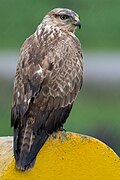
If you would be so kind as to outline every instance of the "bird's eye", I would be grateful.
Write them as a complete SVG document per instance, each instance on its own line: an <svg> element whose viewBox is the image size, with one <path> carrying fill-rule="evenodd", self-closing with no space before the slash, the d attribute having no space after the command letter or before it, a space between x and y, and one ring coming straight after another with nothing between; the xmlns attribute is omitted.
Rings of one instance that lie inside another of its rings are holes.
<svg viewBox="0 0 120 180"><path fill-rule="evenodd" d="M67 15L60 15L60 19L63 20L65 20L69 18L69 16Z"/></svg>

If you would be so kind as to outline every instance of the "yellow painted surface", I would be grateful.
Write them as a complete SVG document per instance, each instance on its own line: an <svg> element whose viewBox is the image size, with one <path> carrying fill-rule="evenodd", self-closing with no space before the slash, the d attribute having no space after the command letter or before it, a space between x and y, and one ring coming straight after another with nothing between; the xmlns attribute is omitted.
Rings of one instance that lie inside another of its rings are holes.
<svg viewBox="0 0 120 180"><path fill-rule="evenodd" d="M13 157L13 147L12 138L10 137L0 137L0 178L3 172L4 174L4 170L7 168L10 163L11 161L12 163Z"/></svg>
<svg viewBox="0 0 120 180"><path fill-rule="evenodd" d="M107 146L98 140L94 138L77 134L71 133L67 133L66 138L62 142L61 136L58 132L56 140L55 138L50 137L43 147L39 153L37 157L37 160L33 169L29 171L25 172L21 172L15 169L15 162L14 160L12 161L4 172L2 177L0 179L3 180L119 180L120 178L120 160L118 156Z"/></svg>

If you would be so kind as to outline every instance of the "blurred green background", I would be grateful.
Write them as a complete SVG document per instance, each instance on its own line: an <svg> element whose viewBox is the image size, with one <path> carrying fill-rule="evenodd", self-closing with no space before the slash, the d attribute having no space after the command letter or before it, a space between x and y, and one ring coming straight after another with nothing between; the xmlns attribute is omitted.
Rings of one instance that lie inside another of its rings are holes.
<svg viewBox="0 0 120 180"><path fill-rule="evenodd" d="M69 118L64 126L68 130L96 137L110 146L120 155L120 99L120 27L120 0L103 0L99 1L93 0L44 0L20 0L0 0L0 136L7 135L12 135L12 130L10 127L10 114L13 82L15 71L15 67L18 60L19 50L25 39L35 31L38 25L46 14L52 9L58 7L64 7L72 9L81 15L82 30L77 30L76 34L79 38L81 42L84 55L84 80L83 87L75 103Z"/></svg>

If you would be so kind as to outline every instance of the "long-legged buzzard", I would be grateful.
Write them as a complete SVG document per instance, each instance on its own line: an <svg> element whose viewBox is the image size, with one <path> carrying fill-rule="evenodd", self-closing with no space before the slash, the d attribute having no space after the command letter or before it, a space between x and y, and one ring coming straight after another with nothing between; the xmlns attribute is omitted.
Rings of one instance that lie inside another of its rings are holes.
<svg viewBox="0 0 120 180"><path fill-rule="evenodd" d="M80 23L79 16L73 11L68 9L62 8L56 8L49 12L44 18L42 22L38 27L35 33L28 38L24 43L21 49L20 56L20 61L18 62L14 84L13 99L11 115L11 125L14 126L14 154L16 161L16 167L21 170L26 170L32 167L34 164L36 156L43 145L47 139L49 135L58 130L62 127L66 120L70 112L75 99L82 85L83 66L82 65L82 53L80 43L76 36L75 37L74 32L77 26L80 28Z"/></svg>

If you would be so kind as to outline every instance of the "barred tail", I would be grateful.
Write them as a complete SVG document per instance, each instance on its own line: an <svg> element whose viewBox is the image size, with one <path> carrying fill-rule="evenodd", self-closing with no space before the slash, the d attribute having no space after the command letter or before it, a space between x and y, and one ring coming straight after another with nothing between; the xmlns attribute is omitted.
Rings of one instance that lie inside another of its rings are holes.
<svg viewBox="0 0 120 180"><path fill-rule="evenodd" d="M34 165L36 156L39 151L45 142L47 140L48 136L44 129L39 132L39 134L35 134L33 131L33 127L28 123L30 121L27 121L26 126L26 127L21 129L20 133L18 135L17 145L15 145L15 140L14 143L14 149L16 161L16 168L21 170L24 171L29 169L33 167ZM17 150L16 152L16 148L17 146ZM17 156L16 154L17 151Z"/></svg>

